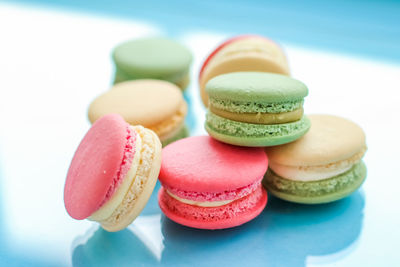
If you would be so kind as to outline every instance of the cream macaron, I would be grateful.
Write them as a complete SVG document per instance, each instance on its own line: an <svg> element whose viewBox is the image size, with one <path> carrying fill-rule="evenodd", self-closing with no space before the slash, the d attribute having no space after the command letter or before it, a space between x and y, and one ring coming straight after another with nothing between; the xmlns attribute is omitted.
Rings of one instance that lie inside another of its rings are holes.
<svg viewBox="0 0 400 267"><path fill-rule="evenodd" d="M256 35L242 35L227 40L215 49L204 62L199 75L199 82L201 97L205 105L208 106L208 95L205 89L207 82L211 79L222 74L234 72L250 71L267 72L289 75L290 73L286 56L282 48L276 43L264 37Z"/></svg>
<svg viewBox="0 0 400 267"><path fill-rule="evenodd" d="M107 114L114 113L120 114L130 125L141 125L154 131L158 136L164 146L174 141L188 136L188 130L184 123L188 108L186 103L183 98L181 91L176 85L166 81L158 80L144 79L124 82L114 85L112 89L97 97L89 106L88 115L90 122L93 123L98 119Z"/></svg>
<svg viewBox="0 0 400 267"><path fill-rule="evenodd" d="M345 197L358 189L366 178L366 168L362 158L367 150L365 134L361 128L353 122L340 117L329 115L308 115L311 122L311 128L304 136L294 142L265 149L270 161L269 168L263 182L268 191L280 198L294 202L312 204L331 202Z"/></svg>

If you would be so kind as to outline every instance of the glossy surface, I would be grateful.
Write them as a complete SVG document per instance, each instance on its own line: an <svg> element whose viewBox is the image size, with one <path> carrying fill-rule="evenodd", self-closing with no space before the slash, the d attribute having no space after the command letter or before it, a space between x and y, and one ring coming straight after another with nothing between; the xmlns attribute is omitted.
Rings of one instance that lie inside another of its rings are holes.
<svg viewBox="0 0 400 267"><path fill-rule="evenodd" d="M193 85L184 93L190 107L187 122L193 136L203 134L204 112L195 82L200 65L211 49L230 35L212 32L211 25L216 25L215 31L225 29L215 23L216 16L210 19L208 31L194 28L195 17L179 29L172 27L183 23L179 16L168 25L139 21L104 18L80 13L47 10L0 4L0 126L0 266L87 266L91 263L101 266L158 265L162 266L203 265L209 263L227 266L243 265L254 266L399 266L400 210L398 156L400 127L394 116L400 113L399 102L400 66L393 45L400 35L390 35L400 28L394 29L396 5L392 2L376 9L377 19L382 17L379 12L387 6L393 6L386 17L368 28L363 16L359 21L350 20L347 28L368 30L365 43L354 43L356 35L344 35L340 45L366 51L373 51L380 39L387 41L383 55L393 55L391 64L342 54L319 50L310 50L293 43L283 43L288 55L293 76L307 84L310 91L305 107L305 113L329 113L351 118L365 130L369 148L365 160L368 170L367 180L361 189L350 197L332 204L311 207L287 203L270 197L268 206L257 219L241 227L222 231L205 231L186 228L172 222L161 215L157 202L157 187L144 211L128 229L117 233L106 233L91 221L75 221L68 216L63 205L62 194L67 170L75 149L90 125L86 117L88 106L95 96L109 89L113 78L113 69L110 53L115 44L127 39L152 34L169 34L196 52L192 71ZM309 43L335 45L335 39L310 38ZM283 35L296 35L295 29L289 27L279 30ZM351 10L334 17L335 22L353 14ZM248 26L239 25L236 30L248 31ZM328 15L320 25L325 27L330 19ZM379 5L365 1L365 7ZM381 24L386 22L393 26L385 28ZM144 17L150 12L140 9ZM300 14L292 14L293 19L299 18ZM233 10L237 4L228 7ZM119 8L116 4L111 10ZM166 16L167 10L160 17Z"/></svg>
<svg viewBox="0 0 400 267"><path fill-rule="evenodd" d="M188 228L177 224L162 216L156 215L141 216L132 227L115 234L108 233L101 229L94 227L74 242L72 256L72 262L74 266L125 264L129 262L133 265L143 263L157 265L178 266L182 265L207 266L206 264L225 264L229 266L242 266L248 264L255 266L302 266L318 263L331 263L347 256L356 249L364 218L363 211L365 204L365 199L362 193L356 193L351 197L335 203L315 207L311 206L292 204L271 197L267 208L254 220L238 228L215 231L207 231ZM135 248L134 254L129 248Z"/></svg>

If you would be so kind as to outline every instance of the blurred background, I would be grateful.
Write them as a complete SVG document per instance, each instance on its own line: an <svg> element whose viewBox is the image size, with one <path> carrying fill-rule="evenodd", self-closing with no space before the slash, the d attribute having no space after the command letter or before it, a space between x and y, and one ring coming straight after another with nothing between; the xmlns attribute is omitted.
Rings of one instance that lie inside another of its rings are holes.
<svg viewBox="0 0 400 267"><path fill-rule="evenodd" d="M0 266L132 266L221 264L261 266L399 266L398 248L400 244L400 205L398 165L400 98L400 1L313 1L153 1L77 1L17 1L0 1ZM156 190L142 214L127 230L114 234L105 232L92 222L72 220L65 211L62 196L66 173L73 154L81 139L90 126L87 116L88 105L97 96L110 88L114 72L111 56L112 47L123 41L146 36L165 36L181 42L192 50L194 59L191 71L192 81L184 96L191 106L187 119L192 135L203 134L204 109L200 101L197 82L198 71L205 57L222 41L234 35L246 33L262 34L280 43L286 52L293 77L308 85L311 94L305 99L305 113L329 113L349 118L361 125L366 132L369 149L365 158L368 169L368 176L363 188L350 197L336 203L314 207L290 204L273 198L261 216L243 227L215 232L198 231L176 225L161 214L156 201Z"/></svg>

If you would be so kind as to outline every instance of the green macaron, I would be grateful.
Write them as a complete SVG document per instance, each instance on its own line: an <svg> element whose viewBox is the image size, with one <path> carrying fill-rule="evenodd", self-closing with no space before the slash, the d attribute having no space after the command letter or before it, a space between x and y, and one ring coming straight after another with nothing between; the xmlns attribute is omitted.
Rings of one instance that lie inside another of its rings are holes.
<svg viewBox="0 0 400 267"><path fill-rule="evenodd" d="M292 143L265 148L269 161L269 168L263 180L263 184L269 192L279 198L296 203L311 204L327 203L341 199L349 195L358 189L365 180L367 172L366 167L362 159L366 150L365 134L359 126L346 119L330 115L308 115L312 125L306 135Z"/></svg>
<svg viewBox="0 0 400 267"><path fill-rule="evenodd" d="M148 38L144 39L138 39L125 42L115 47L112 56L116 66L116 70L114 84L128 80L145 79L154 79L165 80L173 83L182 89L186 88L189 82L189 71L192 60L192 54L186 47L174 41L163 38Z"/></svg>
<svg viewBox="0 0 400 267"><path fill-rule="evenodd" d="M308 93L307 87L301 82L284 75L259 72L236 72L218 76L210 80L205 87L209 97L209 106L206 117L205 127L208 133L217 140L227 143L242 146L273 146L292 142L305 134L310 127L310 121L303 113L303 106L304 98Z"/></svg>

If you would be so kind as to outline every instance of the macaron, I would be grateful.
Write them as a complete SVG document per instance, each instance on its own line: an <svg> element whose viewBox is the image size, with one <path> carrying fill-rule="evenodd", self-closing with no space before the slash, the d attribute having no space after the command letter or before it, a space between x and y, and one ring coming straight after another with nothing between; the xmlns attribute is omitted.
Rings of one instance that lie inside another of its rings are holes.
<svg viewBox="0 0 400 267"><path fill-rule="evenodd" d="M234 72L247 71L267 72L276 73L287 75L290 73L287 60L283 49L276 43L264 37L256 35L241 35L229 39L217 47L207 58L202 65L199 75L199 84L202 100L206 107L208 104L208 97L205 88L208 81L214 77L222 74Z"/></svg>
<svg viewBox="0 0 400 267"><path fill-rule="evenodd" d="M312 125L310 131L304 136L295 142L279 146L265 148L270 161L269 169L265 176L263 183L269 192L281 199L293 202L308 204L326 203L341 199L349 195L360 187L366 178L366 167L362 160L367 148L364 131L353 122L340 117L329 115L308 115Z"/></svg>
<svg viewBox="0 0 400 267"><path fill-rule="evenodd" d="M122 117L116 114L109 114L96 121L89 130L78 147L71 162L67 176L64 191L64 201L67 212L73 218L78 220L87 219L99 222L104 229L112 232L122 230L132 222L141 212L155 187L161 164L161 143L153 131L140 126L131 126L124 121Z"/></svg>
<svg viewBox="0 0 400 267"><path fill-rule="evenodd" d="M163 158L159 178L162 185L158 197L159 205L164 214L174 222L190 227L204 229L219 229L235 227L251 220L261 213L267 202L267 194L261 184L262 178L267 169L268 160L262 148L248 148L234 146L222 143L208 136L197 136L183 139L165 147L162 152Z"/></svg>
<svg viewBox="0 0 400 267"><path fill-rule="evenodd" d="M217 140L230 144L242 146L272 146L291 142L303 136L309 129L310 123L307 117L303 115L303 106L304 98L308 93L307 87L301 82L284 75L259 72L238 72L220 75L210 80L207 84L206 89L209 96L209 105L206 117L205 127L208 133Z"/></svg>
<svg viewBox="0 0 400 267"><path fill-rule="evenodd" d="M176 85L165 81L148 79L150 80L142 80L128 81L114 85L112 89L97 97L89 106L88 115L90 122L93 123L98 119L107 114L114 113L120 114L130 125L141 125L154 131L159 137L163 145L166 145L181 138L188 136L188 130L184 123L185 117L187 113L187 105L183 98L182 93Z"/></svg>
<svg viewBox="0 0 400 267"><path fill-rule="evenodd" d="M116 67L116 71L114 83L117 83L129 80L144 79L156 79L165 80L175 84L182 89L185 89L189 83L189 72L192 59L192 54L186 47L172 40L161 38L146 38L127 41L115 47L112 56Z"/></svg>

